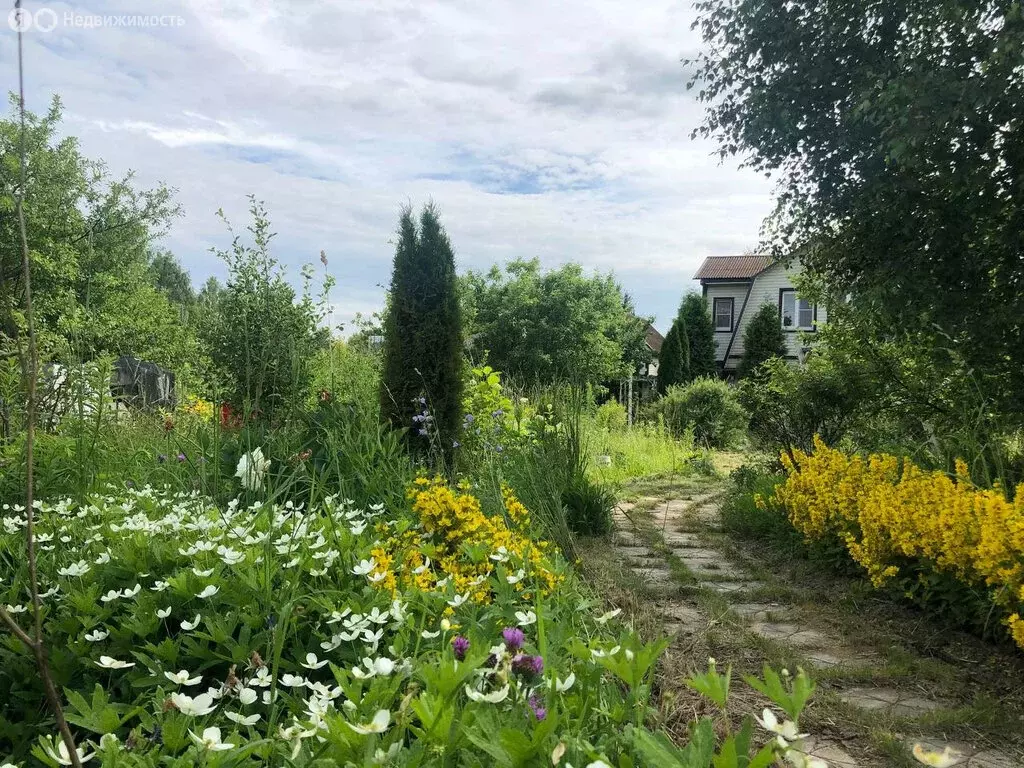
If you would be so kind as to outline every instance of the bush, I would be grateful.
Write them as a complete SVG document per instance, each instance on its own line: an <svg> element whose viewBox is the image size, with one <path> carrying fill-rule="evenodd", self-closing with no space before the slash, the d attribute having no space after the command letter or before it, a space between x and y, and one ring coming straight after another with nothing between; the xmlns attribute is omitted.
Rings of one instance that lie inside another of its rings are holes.
<svg viewBox="0 0 1024 768"><path fill-rule="evenodd" d="M994 610L1017 645L1024 650L1024 573L1019 564L1024 561L1024 486L1019 486L1011 502L1005 488L979 489L972 484L967 466L959 461L954 478L941 471L925 471L904 458L876 453L865 458L832 449L816 438L813 455L797 450L783 461L789 475L762 504L777 504L785 509L793 526L810 541L831 540L844 545L850 557L865 570L875 588L894 583L899 593L927 606L939 606L944 616L983 631L990 625L988 617ZM987 598L989 611L981 605Z"/></svg>
<svg viewBox="0 0 1024 768"><path fill-rule="evenodd" d="M597 408L595 415L595 422L598 427L610 431L617 431L626 428L628 419L625 406L613 399L604 403Z"/></svg>
<svg viewBox="0 0 1024 768"><path fill-rule="evenodd" d="M616 493L610 488L592 480L583 474L576 474L570 478L568 484L562 491L561 499L565 507L568 527L577 535L606 535L612 531L612 511L616 503Z"/></svg>
<svg viewBox="0 0 1024 768"><path fill-rule="evenodd" d="M800 538L789 522L784 510L774 505L758 504L756 500L770 497L783 478L778 474L769 471L765 468L744 464L730 474L731 486L721 509L722 526L729 532L744 537L762 540L771 539L782 542L794 543Z"/></svg>
<svg viewBox="0 0 1024 768"><path fill-rule="evenodd" d="M785 358L787 352L784 335L779 318L778 306L769 302L764 304L753 316L748 323L744 336L744 353L738 368L739 377L746 378L754 374L759 365L774 357Z"/></svg>
<svg viewBox="0 0 1024 768"><path fill-rule="evenodd" d="M836 444L848 433L858 419L863 390L855 374L847 369L834 366L825 357L813 356L804 367L795 367L778 358L770 359L759 367L759 376L741 381L737 388L738 400L749 414L750 434L758 445L775 454L795 448L810 451L815 435L820 435L829 444Z"/></svg>
<svg viewBox="0 0 1024 768"><path fill-rule="evenodd" d="M253 246L245 245L238 236L233 239L231 250L216 253L227 264L229 275L226 287L211 295L211 306L201 323L201 333L209 347L211 357L224 386L226 399L247 415L257 413L273 417L303 402L311 376L310 363L327 344L329 331L319 325L324 316L323 302L316 304L306 290L300 301L269 250L273 234L263 205L250 196ZM324 286L325 296L331 285L329 280Z"/></svg>
<svg viewBox="0 0 1024 768"><path fill-rule="evenodd" d="M717 379L701 378L683 387L672 387L665 396L651 404L646 411L646 417L653 420L662 419L675 436L681 437L691 432L696 443L711 448L726 448L736 444L742 437L747 418L745 411L737 401L734 391L727 383Z"/></svg>

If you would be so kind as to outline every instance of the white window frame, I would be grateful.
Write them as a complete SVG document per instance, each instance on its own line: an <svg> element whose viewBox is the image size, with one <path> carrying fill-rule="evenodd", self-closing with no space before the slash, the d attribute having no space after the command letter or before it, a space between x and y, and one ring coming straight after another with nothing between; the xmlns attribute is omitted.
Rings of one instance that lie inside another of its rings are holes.
<svg viewBox="0 0 1024 768"><path fill-rule="evenodd" d="M816 304L807 299L800 298L795 289L780 289L779 306L780 322L784 331L814 331L817 314L817 308ZM793 318L793 324L786 324L787 315ZM802 319L806 319L807 323L801 323ZM790 305L787 313L787 304Z"/></svg>
<svg viewBox="0 0 1024 768"><path fill-rule="evenodd" d="M732 332L734 328L735 314L735 299L732 297L714 297L712 303L714 327L715 332ZM728 315L728 327L722 327L719 323L719 302L728 303L729 308Z"/></svg>

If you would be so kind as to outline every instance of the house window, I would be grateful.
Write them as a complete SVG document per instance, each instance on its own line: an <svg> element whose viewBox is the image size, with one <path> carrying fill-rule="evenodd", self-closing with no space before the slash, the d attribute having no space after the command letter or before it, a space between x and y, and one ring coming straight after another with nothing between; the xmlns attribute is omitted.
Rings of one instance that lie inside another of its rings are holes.
<svg viewBox="0 0 1024 768"><path fill-rule="evenodd" d="M713 301L713 313L716 331L732 332L733 328L734 298L715 298Z"/></svg>
<svg viewBox="0 0 1024 768"><path fill-rule="evenodd" d="M797 297L795 289L782 289L780 293L780 312L783 329L788 330L814 330L814 321L816 317L816 305L809 300Z"/></svg>

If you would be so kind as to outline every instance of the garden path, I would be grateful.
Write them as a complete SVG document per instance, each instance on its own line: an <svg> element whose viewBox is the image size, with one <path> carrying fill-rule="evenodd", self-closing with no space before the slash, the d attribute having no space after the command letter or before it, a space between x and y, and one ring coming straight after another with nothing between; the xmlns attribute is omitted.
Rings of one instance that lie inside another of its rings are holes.
<svg viewBox="0 0 1024 768"><path fill-rule="evenodd" d="M877 649L861 644L821 622L804 605L788 600L786 585L756 565L756 554L730 545L720 526L719 511L722 489L713 486L691 493L677 491L620 502L614 511L612 550L617 561L634 575L650 598L644 605L658 613L663 630L673 636L673 647L694 658L696 649L714 651L720 666L736 663L740 672L757 671L763 661L791 660L787 663L803 665L820 684L802 725L818 737L809 740L809 753L838 768L915 764L909 753L916 743L938 752L948 746L960 756L951 764L968 768L1011 768L1024 765L1024 755L1012 756L1012 745L996 743L980 734L976 743L944 740L944 733L964 730L945 726L971 714L935 694L935 687L911 676L894 678ZM723 658L721 643L707 640L710 632L729 635L738 658Z"/></svg>

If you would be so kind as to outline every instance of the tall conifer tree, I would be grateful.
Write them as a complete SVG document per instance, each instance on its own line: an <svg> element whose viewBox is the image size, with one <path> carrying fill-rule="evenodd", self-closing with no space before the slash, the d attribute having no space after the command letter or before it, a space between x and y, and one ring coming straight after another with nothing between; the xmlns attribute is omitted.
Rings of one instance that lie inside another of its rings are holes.
<svg viewBox="0 0 1024 768"><path fill-rule="evenodd" d="M410 207L402 210L393 267L389 307L384 327L384 361L381 385L382 415L396 428L408 428L410 447L416 452L427 453L431 447L437 448L446 464L456 442L462 399L462 327L457 292L453 250L432 203L423 209L418 229Z"/></svg>

